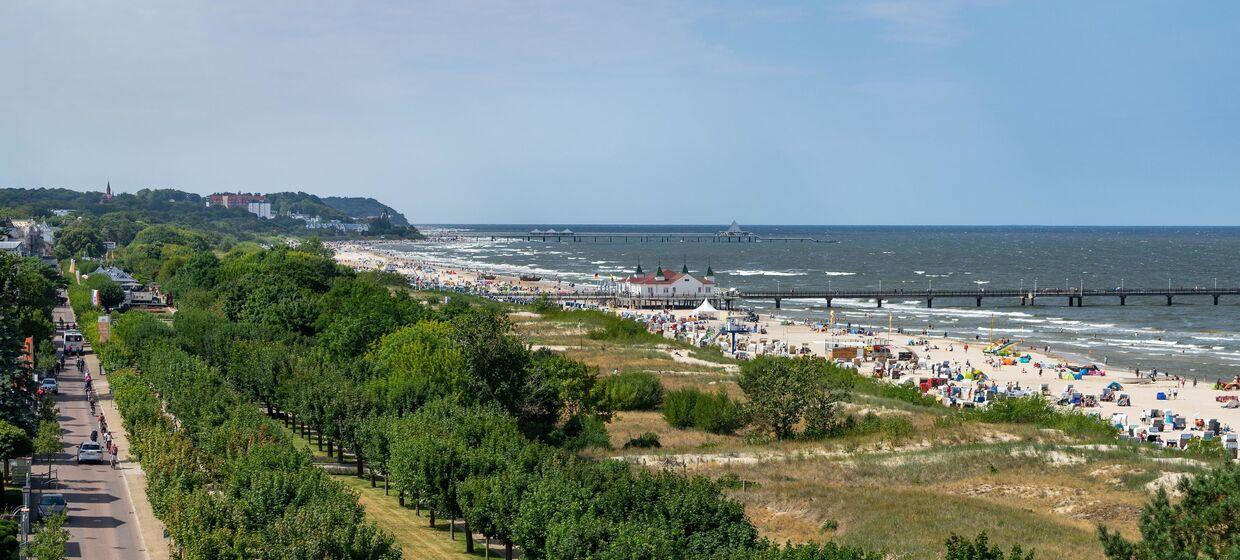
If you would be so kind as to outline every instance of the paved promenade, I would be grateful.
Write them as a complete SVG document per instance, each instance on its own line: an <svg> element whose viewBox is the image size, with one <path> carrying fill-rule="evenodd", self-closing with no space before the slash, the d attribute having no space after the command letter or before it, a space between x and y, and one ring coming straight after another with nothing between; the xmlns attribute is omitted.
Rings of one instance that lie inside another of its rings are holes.
<svg viewBox="0 0 1240 560"><path fill-rule="evenodd" d="M145 476L137 462L129 457L129 442L109 390L106 377L101 375L99 361L88 346L85 362L98 396L98 409L103 413L114 440L120 448L119 465L114 468L107 463L107 454L103 463L77 465L74 460L78 444L89 439L90 431L99 429L97 418L91 415L84 389L84 375L71 366L60 375L60 393L56 399L59 407L64 451L54 467L58 471L59 484L56 490L64 493L69 506L67 525L71 538L67 552L67 558L128 560L133 559L165 560L170 557L167 542L162 535L164 526L155 518L145 495ZM72 310L63 305L55 310L53 320L62 319L66 322L75 322Z"/></svg>

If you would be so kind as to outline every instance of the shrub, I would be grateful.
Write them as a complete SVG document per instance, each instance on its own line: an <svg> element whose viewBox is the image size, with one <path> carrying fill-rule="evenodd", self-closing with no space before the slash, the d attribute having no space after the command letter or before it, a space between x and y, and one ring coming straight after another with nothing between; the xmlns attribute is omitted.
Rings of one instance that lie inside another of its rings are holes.
<svg viewBox="0 0 1240 560"><path fill-rule="evenodd" d="M668 424L677 428L688 428L694 426L697 399L702 395L701 391L691 388L669 391L665 396L663 403L663 415Z"/></svg>
<svg viewBox="0 0 1240 560"><path fill-rule="evenodd" d="M648 372L635 371L618 374L604 379L602 388L605 402L610 410L620 411L633 410L654 410L662 403L664 394L663 387L657 376Z"/></svg>
<svg viewBox="0 0 1240 560"><path fill-rule="evenodd" d="M1059 411L1047 400L1039 396L1032 395L1018 398L1003 398L992 400L986 407L966 413L968 417L985 422L1000 423L1018 423L1033 424L1047 428L1057 429L1069 434L1081 436L1113 437L1116 429L1100 418L1079 413Z"/></svg>
<svg viewBox="0 0 1240 560"><path fill-rule="evenodd" d="M661 444L658 435L652 432L645 432L639 436L631 439L622 447L626 449L633 448L660 448Z"/></svg>
<svg viewBox="0 0 1240 560"><path fill-rule="evenodd" d="M648 340L657 336L647 331L644 325L632 320L617 318L618 320L609 322L600 328L589 331L586 336L592 340L607 341L637 341Z"/></svg>
<svg viewBox="0 0 1240 560"><path fill-rule="evenodd" d="M715 434L729 434L744 425L741 405L729 398L721 387L715 394L703 393L696 398L693 416L695 427Z"/></svg>
<svg viewBox="0 0 1240 560"><path fill-rule="evenodd" d="M715 393L707 393L694 388L688 388L669 392L664 399L663 414L669 425L682 429L692 427L719 434L731 433L744 425L743 409L740 404L729 398L721 388Z"/></svg>
<svg viewBox="0 0 1240 560"><path fill-rule="evenodd" d="M543 296L530 303L530 310L543 316L544 315L556 312L561 310L561 306L550 300L550 298Z"/></svg>
<svg viewBox="0 0 1240 560"><path fill-rule="evenodd" d="M611 448L610 441L604 421L594 415L579 414L569 419L562 428L552 433L548 438L550 442L564 449L572 451L579 451L589 447L595 447L603 449Z"/></svg>
<svg viewBox="0 0 1240 560"><path fill-rule="evenodd" d="M1025 552L1019 545L1014 545L1006 555L1000 547L990 545L986 532L981 532L973 541L953 534L946 541L946 552L943 560L1034 560L1034 551Z"/></svg>

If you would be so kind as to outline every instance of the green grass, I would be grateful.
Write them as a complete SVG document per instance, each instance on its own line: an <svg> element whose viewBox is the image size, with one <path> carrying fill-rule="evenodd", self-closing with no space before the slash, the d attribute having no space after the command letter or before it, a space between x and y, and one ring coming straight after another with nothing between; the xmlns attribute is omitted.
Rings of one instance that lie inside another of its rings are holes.
<svg viewBox="0 0 1240 560"><path fill-rule="evenodd" d="M453 540L449 534L448 525L440 519L435 528L429 527L429 520L424 516L418 516L413 508L400 506L395 493L384 495L382 484L372 489L368 479L349 475L331 475L330 477L357 492L360 504L365 508L367 518L393 537L396 543L401 549L405 558L439 560L471 558L485 556L482 545L477 545L473 556L464 552L465 545L462 532ZM308 451L313 457L326 458L326 452L317 450L317 444L291 431L294 447ZM492 550L492 557L497 556Z"/></svg>
<svg viewBox="0 0 1240 560"><path fill-rule="evenodd" d="M426 517L416 515L414 509L400 506L395 494L384 496L382 487L371 488L368 480L347 475L333 475L332 478L357 492L360 504L365 508L367 518L394 537L406 559L459 559L480 557L484 555L483 547L479 544L472 555L464 552L463 533L458 531L455 540L451 539L447 524L439 519L435 528L430 528ZM494 550L491 557L497 557ZM502 552L497 556L502 557Z"/></svg>

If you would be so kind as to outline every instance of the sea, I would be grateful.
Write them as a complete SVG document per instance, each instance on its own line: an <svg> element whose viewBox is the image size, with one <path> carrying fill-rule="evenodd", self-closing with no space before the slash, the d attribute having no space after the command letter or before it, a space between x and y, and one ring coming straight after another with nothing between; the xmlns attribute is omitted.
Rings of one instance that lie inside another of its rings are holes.
<svg viewBox="0 0 1240 560"><path fill-rule="evenodd" d="M759 238L813 238L812 242L765 241L740 243L698 242L568 242L501 239L458 239L390 245L414 258L465 268L540 275L544 278L585 285L631 274L639 264L647 271L659 266L701 274L710 266L723 289L903 289L907 291L990 288L1128 288L1240 286L1240 227L842 226L797 226L744 226ZM1216 307L1209 296L1181 296L1169 307L1163 297L1129 297L1125 307L1115 298L1086 298L1084 307L1069 307L1066 298L1040 298L1034 306L1021 306L1018 299L986 299L979 309L973 299L936 299L932 309L914 297L885 302L881 310L871 301L835 299L830 310L824 300L784 300L778 310L772 301L748 301L743 304L761 313L792 319L826 320L833 309L837 323L930 332L966 340L1016 339L1110 369L1151 369L1211 380L1240 374L1240 296L1224 296ZM570 229L576 233L716 233L726 225L440 224L420 227L433 235Z"/></svg>

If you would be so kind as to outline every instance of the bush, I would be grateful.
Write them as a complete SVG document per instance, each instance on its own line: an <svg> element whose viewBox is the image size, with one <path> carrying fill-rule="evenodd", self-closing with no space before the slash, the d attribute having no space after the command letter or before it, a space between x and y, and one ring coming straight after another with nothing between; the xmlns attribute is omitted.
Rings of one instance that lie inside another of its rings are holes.
<svg viewBox="0 0 1240 560"><path fill-rule="evenodd" d="M573 451L578 451L591 447L596 447L602 449L611 449L610 441L604 421L593 415L579 414L569 419L562 428L552 433L548 438L550 442L566 450Z"/></svg>
<svg viewBox="0 0 1240 560"><path fill-rule="evenodd" d="M660 448L661 444L658 435L652 432L646 432L637 437L632 438L622 447L626 449L633 448Z"/></svg>
<svg viewBox="0 0 1240 560"><path fill-rule="evenodd" d="M554 313L561 310L561 306L551 301L548 297L543 296L530 303L530 309L534 312L543 315Z"/></svg>
<svg viewBox="0 0 1240 560"><path fill-rule="evenodd" d="M682 429L692 427L719 434L731 433L744 425L743 410L740 404L728 397L722 389L713 394L704 392L694 388L688 388L669 392L664 399L663 414L669 425Z"/></svg>
<svg viewBox="0 0 1240 560"><path fill-rule="evenodd" d="M694 426L705 431L718 434L729 434L744 425L741 406L727 396L721 387L715 394L703 393L696 398L694 410Z"/></svg>
<svg viewBox="0 0 1240 560"><path fill-rule="evenodd" d="M1058 411L1048 400L1036 395L1016 398L1003 398L992 400L986 407L966 413L969 418L985 422L998 423L1013 423L1034 424L1042 427L1056 429L1072 435L1102 437L1113 437L1116 432L1115 428L1100 418L1079 413Z"/></svg>
<svg viewBox="0 0 1240 560"><path fill-rule="evenodd" d="M645 326L635 321L618 318L616 321L610 322L601 328L592 330L587 333L587 337L592 340L607 341L642 341L657 336L647 331Z"/></svg>
<svg viewBox="0 0 1240 560"><path fill-rule="evenodd" d="M1034 551L1025 552L1019 545L1014 545L1006 555L1000 547L990 545L986 533L982 532L972 541L954 534L947 539L944 560L1034 560Z"/></svg>
<svg viewBox="0 0 1240 560"><path fill-rule="evenodd" d="M664 393L662 385L657 376L651 373L635 371L622 373L605 378L602 387L605 402L610 410L618 411L637 410L654 410L662 403Z"/></svg>
<svg viewBox="0 0 1240 560"><path fill-rule="evenodd" d="M702 395L701 391L691 388L687 388L668 392L664 398L663 405L663 415L668 424L677 428L688 428L694 425L697 399Z"/></svg>

